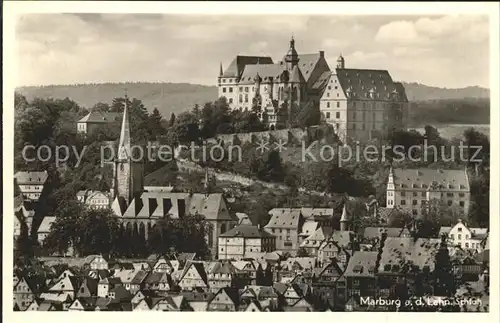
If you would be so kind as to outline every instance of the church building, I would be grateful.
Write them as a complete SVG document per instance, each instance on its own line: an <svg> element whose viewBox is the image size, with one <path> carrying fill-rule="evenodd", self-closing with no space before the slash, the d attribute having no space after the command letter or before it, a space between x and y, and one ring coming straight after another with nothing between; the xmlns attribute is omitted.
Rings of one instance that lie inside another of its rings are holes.
<svg viewBox="0 0 500 323"><path fill-rule="evenodd" d="M237 217L230 211L222 194L218 193L209 194L201 193L179 193L161 189L161 187L148 187L148 192L144 188L144 167L142 161L134 161L131 141L130 126L128 107L125 105L117 154L114 166L114 178L112 190L112 200L111 209L118 218L124 228L135 230L147 236L149 231L154 228L156 221L167 215L173 218L180 218L187 215L202 215L208 222L211 228L206 237L208 245L213 256L217 255L218 236L232 228L238 223Z"/></svg>

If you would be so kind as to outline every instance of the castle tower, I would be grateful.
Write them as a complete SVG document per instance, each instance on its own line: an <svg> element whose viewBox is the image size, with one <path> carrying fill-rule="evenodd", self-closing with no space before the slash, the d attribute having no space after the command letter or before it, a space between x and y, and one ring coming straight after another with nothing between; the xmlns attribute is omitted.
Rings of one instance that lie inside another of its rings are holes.
<svg viewBox="0 0 500 323"><path fill-rule="evenodd" d="M288 51L285 57L285 60L287 68L290 72L293 68L293 67L297 65L299 60L297 50L296 52L295 45L295 41L293 37L293 35L290 41L290 46Z"/></svg>
<svg viewBox="0 0 500 323"><path fill-rule="evenodd" d="M142 161L133 161L131 147L130 124L128 108L128 97L126 96L119 142L118 151L115 161L114 168L114 178L113 193L114 197L119 199L124 202L127 207L133 199L141 193L143 192L143 180L144 176L143 171L143 165Z"/></svg>
<svg viewBox="0 0 500 323"><path fill-rule="evenodd" d="M337 60L337 68L342 69L346 68L345 67L345 60L342 55L343 54L340 54Z"/></svg>

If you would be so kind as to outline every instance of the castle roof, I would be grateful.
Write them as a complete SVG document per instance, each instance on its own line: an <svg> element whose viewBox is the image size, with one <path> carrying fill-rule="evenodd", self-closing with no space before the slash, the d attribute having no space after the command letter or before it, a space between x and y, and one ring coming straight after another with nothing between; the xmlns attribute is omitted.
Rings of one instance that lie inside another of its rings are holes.
<svg viewBox="0 0 500 323"><path fill-rule="evenodd" d="M337 68L334 73L337 77L342 89L347 97L350 92L350 95L358 100L370 100L375 99L379 101L391 101L394 93L398 94L398 101L408 101L403 87L401 83L395 84L387 70L354 69ZM374 94L373 99L370 95L370 91Z"/></svg>
<svg viewBox="0 0 500 323"><path fill-rule="evenodd" d="M222 77L240 77L244 70L247 65L264 64L273 64L271 57L267 56L247 56L237 55L233 60L226 70L223 73ZM252 76L250 77L255 77L255 72Z"/></svg>
<svg viewBox="0 0 500 323"><path fill-rule="evenodd" d="M284 72L284 66L280 64L259 64L252 65L246 65L241 76L239 84L252 84L255 82L254 79L257 73L261 78L263 83L279 82L279 76Z"/></svg>
<svg viewBox="0 0 500 323"><path fill-rule="evenodd" d="M320 53L313 53L309 54L304 54L298 55L299 60L297 66L299 67L302 74L303 75L306 82L309 82L313 74L312 73L313 70L321 58L322 57Z"/></svg>
<svg viewBox="0 0 500 323"><path fill-rule="evenodd" d="M293 67L290 79L290 82L295 83L305 83L305 80L301 72L299 67L297 65Z"/></svg>

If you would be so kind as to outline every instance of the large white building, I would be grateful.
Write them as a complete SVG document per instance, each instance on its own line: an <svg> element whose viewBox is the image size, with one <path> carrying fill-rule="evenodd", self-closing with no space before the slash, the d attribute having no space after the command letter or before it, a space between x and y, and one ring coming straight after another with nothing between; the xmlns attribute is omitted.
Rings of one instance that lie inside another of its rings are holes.
<svg viewBox="0 0 500 323"><path fill-rule="evenodd" d="M225 71L221 65L218 80L218 95L227 99L231 109L251 109L255 98L260 100L263 112L262 119L272 128L286 126L289 116L296 116L297 110L319 108L324 122L332 125L341 139L345 141L349 139L364 141L386 135L393 129L405 129L409 104L403 85L393 81L387 70L345 68L345 58L340 55L335 69L331 70L325 58L324 50L311 54L298 54L295 48L295 42L292 37L289 49L281 61L275 64L270 56L236 56ZM281 109L283 102L291 103L290 113Z"/></svg>
<svg viewBox="0 0 500 323"><path fill-rule="evenodd" d="M345 59L340 55L337 61L337 67L331 72L320 102L320 110L324 121L332 125L340 138L344 141L351 139L365 141L386 136L392 130L405 129L409 105L403 84L393 81L388 71L382 70L345 68Z"/></svg>
<svg viewBox="0 0 500 323"><path fill-rule="evenodd" d="M389 175L387 184L386 203L387 208L396 208L409 210L414 215L420 215L424 206L429 205L428 202L435 200L441 201L446 205L450 207L454 206L463 211L463 214L468 214L470 199L470 188L468 176L466 170L453 170L431 169L425 168L413 169L391 168Z"/></svg>

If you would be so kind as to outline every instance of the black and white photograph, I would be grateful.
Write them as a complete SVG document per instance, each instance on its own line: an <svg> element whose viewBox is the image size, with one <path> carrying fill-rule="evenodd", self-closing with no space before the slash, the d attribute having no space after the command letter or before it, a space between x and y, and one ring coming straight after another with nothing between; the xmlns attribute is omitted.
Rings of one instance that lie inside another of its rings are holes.
<svg viewBox="0 0 500 323"><path fill-rule="evenodd" d="M117 12L130 4L116 2L99 12L99 4L88 5L92 9L18 13L12 20L13 74L3 79L13 84L4 107L4 125L13 132L3 138L12 148L4 159L4 214L4 234L12 244L12 253L4 245L4 287L8 289L13 271L12 311L306 312L498 312L498 295L490 300L490 288L498 286L498 249L494 247L490 271L490 241L498 243L498 196L492 194L492 186L498 187L498 157L493 155L499 144L492 111L498 106L497 70L490 63L498 54L498 35L490 32L498 26L498 4L483 4L483 11L446 12L350 13L321 11L321 6L336 7L334 3L315 3L318 13L279 11L265 12L267 4L252 2L231 5L232 13L200 12L140 12Z"/></svg>

